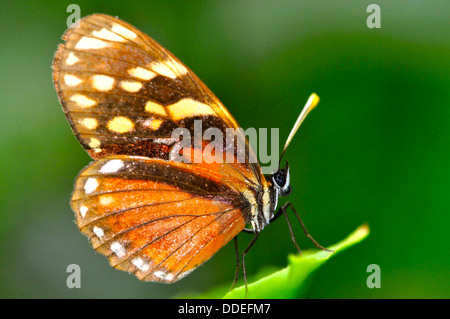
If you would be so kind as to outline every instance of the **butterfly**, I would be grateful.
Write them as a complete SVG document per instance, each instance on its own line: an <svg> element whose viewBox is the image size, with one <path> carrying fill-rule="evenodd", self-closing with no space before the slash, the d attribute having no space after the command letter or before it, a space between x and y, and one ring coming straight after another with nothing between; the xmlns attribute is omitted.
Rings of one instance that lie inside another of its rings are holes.
<svg viewBox="0 0 450 319"><path fill-rule="evenodd" d="M265 227L281 215L285 216L292 234L292 230L286 212L287 207L292 208L306 233L318 247L324 249L312 239L291 204L282 205L276 214L278 196L287 196L291 193L289 164L270 175L264 175L244 134L236 130L235 143L220 148L234 161L216 162L217 152L206 153L204 144L197 145L191 144L181 152L176 152L186 161L176 161L172 155L175 147L180 141L171 134L180 127L194 134L196 121L201 121L203 133L211 127L224 132L228 129L239 129L236 120L218 99L198 78L193 72L168 51L148 36L122 20L103 14L94 14L83 18L69 28L63 36L64 43L59 45L53 61L53 81L64 112L77 139L94 161L81 171L76 180L71 202L79 230L89 238L94 249L106 256L113 267L133 274L143 281L170 283L180 280L206 261L231 240L235 239L237 262L235 284L242 263L244 279L247 284L244 257ZM317 95L312 94L289 136L282 154L303 120L319 101ZM236 235L243 231L254 234L253 240L239 258ZM194 155L200 152L200 158L209 156L209 160L193 161ZM244 157L242 161L235 160L243 151Z"/></svg>

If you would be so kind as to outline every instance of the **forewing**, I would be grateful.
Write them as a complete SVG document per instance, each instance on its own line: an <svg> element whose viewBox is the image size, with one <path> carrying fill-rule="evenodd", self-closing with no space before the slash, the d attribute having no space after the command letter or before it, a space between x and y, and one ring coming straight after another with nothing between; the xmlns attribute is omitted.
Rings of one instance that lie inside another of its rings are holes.
<svg viewBox="0 0 450 319"><path fill-rule="evenodd" d="M238 127L232 117L216 98L191 71L169 52L149 37L124 21L106 15L96 14L79 20L79 27L71 27L63 37L66 43L60 46L54 60L54 79L61 101L75 132L79 134L80 141L88 150L108 148L109 144L117 144L116 139L110 139L121 133L127 144L133 136L137 141L154 137L170 137L173 129L184 124L186 119L195 116L210 116L220 118L226 127ZM123 116L131 121L123 120L109 123L116 116ZM97 120L97 125L94 129L94 121L85 121L87 115ZM103 154L99 152L93 156L99 158ZM100 142L91 142L92 137Z"/></svg>
<svg viewBox="0 0 450 319"><path fill-rule="evenodd" d="M53 62L53 80L65 114L77 138L90 155L95 159L117 154L146 156L153 158L171 159L169 155L171 148L178 140L172 138L173 129L181 127L186 128L194 135L194 120L202 119L202 133L209 128L218 128L225 136L227 128L238 128L237 123L229 112L207 87L188 68L169 52L148 36L120 19L101 14L95 14L81 19L78 26L74 25L63 36L64 44L60 44ZM256 183L260 181L262 175L256 160L243 132L237 132L235 138L235 146L227 148L225 137L222 151L230 153L237 158L238 151L244 149L245 157L240 166L244 166L251 173L246 177Z"/></svg>
<svg viewBox="0 0 450 319"><path fill-rule="evenodd" d="M111 156L97 161L83 170L78 177L71 204L76 214L77 224L80 230L89 237L94 249L107 256L113 267L133 273L141 280L171 283L182 278L208 259L242 230L245 224L245 216L248 212L249 206L238 192L220 181L220 176L199 167L192 171L193 166L181 163L170 163L164 160L125 156Z"/></svg>

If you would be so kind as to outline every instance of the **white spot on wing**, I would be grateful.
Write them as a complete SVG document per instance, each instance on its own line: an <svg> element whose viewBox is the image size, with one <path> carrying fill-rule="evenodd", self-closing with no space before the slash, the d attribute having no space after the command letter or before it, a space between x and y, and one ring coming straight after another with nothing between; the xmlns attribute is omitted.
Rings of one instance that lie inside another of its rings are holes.
<svg viewBox="0 0 450 319"><path fill-rule="evenodd" d="M170 273L168 274L164 271L162 270L161 270L154 272L154 276L165 281L171 281L174 277L174 275Z"/></svg>
<svg viewBox="0 0 450 319"><path fill-rule="evenodd" d="M100 91L108 91L112 89L114 84L114 78L109 76L103 75L94 75L92 78L92 83L94 88Z"/></svg>
<svg viewBox="0 0 450 319"><path fill-rule="evenodd" d="M125 133L134 130L134 123L129 118L122 116L117 116L108 122L107 127L109 130L118 133Z"/></svg>
<svg viewBox="0 0 450 319"><path fill-rule="evenodd" d="M85 118L80 121L80 122L84 127L90 130L96 129L98 125L98 121L94 118Z"/></svg>
<svg viewBox="0 0 450 319"><path fill-rule="evenodd" d="M99 185L97 180L94 178L88 178L84 186L85 193L88 194L92 193L98 186Z"/></svg>
<svg viewBox="0 0 450 319"><path fill-rule="evenodd" d="M101 143L98 139L94 138L90 138L89 147L93 148L94 149L98 148L101 144Z"/></svg>
<svg viewBox="0 0 450 319"><path fill-rule="evenodd" d="M103 229L100 228L96 226L94 226L93 229L94 234L100 239L104 236L104 232Z"/></svg>
<svg viewBox="0 0 450 319"><path fill-rule="evenodd" d="M83 81L74 75L66 74L64 77L65 85L73 87L78 85Z"/></svg>
<svg viewBox="0 0 450 319"><path fill-rule="evenodd" d="M97 102L83 95L79 94L75 94L70 97L70 100L75 102L79 107L86 108L91 107L97 104Z"/></svg>
<svg viewBox="0 0 450 319"><path fill-rule="evenodd" d="M101 38L107 40L118 42L124 42L127 40L125 39L119 35L104 28L99 31L93 31L92 35L93 34L96 37Z"/></svg>
<svg viewBox="0 0 450 319"><path fill-rule="evenodd" d="M180 76L185 75L188 71L181 63L177 62L176 61L176 60L170 57L166 60L166 64L172 69L177 71L177 75Z"/></svg>
<svg viewBox="0 0 450 319"><path fill-rule="evenodd" d="M113 242L110 247L113 252L120 258L125 256L125 249L122 244L121 244L118 242Z"/></svg>
<svg viewBox="0 0 450 319"><path fill-rule="evenodd" d="M143 261L143 259L139 257L132 259L131 262L134 265L140 270L144 272L147 272L149 269L149 265Z"/></svg>
<svg viewBox="0 0 450 319"><path fill-rule="evenodd" d="M106 164L103 165L99 171L101 173L115 173L121 169L124 165L123 161L121 160L116 159L108 161Z"/></svg>
<svg viewBox="0 0 450 319"><path fill-rule="evenodd" d="M173 119L176 121L182 120L182 119L195 116L202 116L211 115L215 114L215 113L211 106L194 100L189 98L185 98L175 103L170 105L167 107Z"/></svg>
<svg viewBox="0 0 450 319"><path fill-rule="evenodd" d="M72 65L78 62L79 60L72 51L71 53L70 51L69 55L66 60L66 64L68 65Z"/></svg>
<svg viewBox="0 0 450 319"><path fill-rule="evenodd" d="M79 211L83 219L85 217L88 210L89 209L85 206L81 206L79 209Z"/></svg>
<svg viewBox="0 0 450 319"><path fill-rule="evenodd" d="M132 68L128 70L128 72L131 76L144 80L150 80L156 76L157 74L144 68L140 67L135 67L137 68Z"/></svg>
<svg viewBox="0 0 450 319"><path fill-rule="evenodd" d="M134 32L118 24L115 24L115 22L112 26L112 31L130 40L134 40L137 36Z"/></svg>
<svg viewBox="0 0 450 319"><path fill-rule="evenodd" d="M104 41L95 38L84 36L78 42L75 47L75 49L80 49L80 50L84 49L88 50L90 49L94 50L103 48L109 45Z"/></svg>
<svg viewBox="0 0 450 319"><path fill-rule="evenodd" d="M142 87L143 86L142 83L133 81L122 81L120 84L121 88L126 91L129 92L134 93L139 91Z"/></svg>
<svg viewBox="0 0 450 319"><path fill-rule="evenodd" d="M168 77L174 79L177 77L177 74L163 62L154 62L150 64L150 68L155 72L163 76Z"/></svg>
<svg viewBox="0 0 450 319"><path fill-rule="evenodd" d="M167 114L163 106L157 103L152 101L149 101L146 103L145 110L148 112L159 115L166 116L167 116Z"/></svg>

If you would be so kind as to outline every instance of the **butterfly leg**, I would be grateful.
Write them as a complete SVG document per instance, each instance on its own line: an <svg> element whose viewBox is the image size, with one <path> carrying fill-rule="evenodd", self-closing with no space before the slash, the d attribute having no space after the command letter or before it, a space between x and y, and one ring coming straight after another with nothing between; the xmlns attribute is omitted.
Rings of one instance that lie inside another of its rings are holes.
<svg viewBox="0 0 450 319"><path fill-rule="evenodd" d="M245 256L247 253L252 247L256 241L259 235L259 231L255 231L254 234L254 235L250 243L243 253L242 256L242 260L243 274L245 286L245 297L247 297L248 291L247 280L245 264Z"/></svg>
<svg viewBox="0 0 450 319"><path fill-rule="evenodd" d="M286 208L289 203L288 201L288 203L280 207L279 213L281 211L285 218L288 226L291 237L291 239L295 246L299 254L302 255L302 254L301 250L296 241L295 238L292 227L287 214L286 209ZM279 216L274 216L274 217L272 220L277 217ZM282 214L278 214L278 211L277 214L278 215L280 216Z"/></svg>
<svg viewBox="0 0 450 319"><path fill-rule="evenodd" d="M299 222L305 234L313 243L317 248L330 252L334 252L335 251L325 248L318 243L308 232L306 228L299 215L293 206L290 202L289 202L284 205L285 207L289 206L291 208Z"/></svg>
<svg viewBox="0 0 450 319"><path fill-rule="evenodd" d="M238 239L236 235L234 238L235 247L236 259L236 267L235 276L232 284L228 291L231 291L234 287L237 281L239 272L240 265L239 256L238 243Z"/></svg>
<svg viewBox="0 0 450 319"><path fill-rule="evenodd" d="M257 238L259 234L259 232L257 232L253 229L248 228L244 228L242 232L250 233L255 235L252 240L252 241L242 255L242 261L244 277L246 293L246 297L248 291L247 284L245 267L245 263L244 259L245 255L250 249L253 245ZM238 236L234 237L235 246L236 260L236 268L234 280L229 290L230 291L233 289L238 279L238 275L240 266L238 245L238 241L237 237Z"/></svg>
<svg viewBox="0 0 450 319"><path fill-rule="evenodd" d="M275 220L282 215L284 215L288 225L291 236L291 238L293 242L300 254L302 254L301 253L300 249L295 240L295 239L290 222L287 215L287 211L286 211L288 207L293 211L301 226L305 234L313 243L319 249L331 252L335 252L332 250L327 249L322 246L310 235L305 226L299 215L293 206L289 201L285 205L281 206L279 210L274 216L271 220L271 222Z"/></svg>

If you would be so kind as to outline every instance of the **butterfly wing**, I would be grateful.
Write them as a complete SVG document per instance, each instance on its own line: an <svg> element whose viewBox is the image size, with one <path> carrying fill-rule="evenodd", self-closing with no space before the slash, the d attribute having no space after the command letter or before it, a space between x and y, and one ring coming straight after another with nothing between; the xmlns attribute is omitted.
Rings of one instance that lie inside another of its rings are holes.
<svg viewBox="0 0 450 319"><path fill-rule="evenodd" d="M170 163L165 160L126 156L112 156L96 161L81 172L77 180L71 204L76 214L77 223L80 230L89 237L94 248L99 252L107 256L113 267L133 273L141 280L171 283L182 278L208 259L242 230L245 224L245 216L248 212L249 207L238 191L225 185L220 180L220 176L203 169L192 170L192 166L182 163Z"/></svg>
<svg viewBox="0 0 450 319"><path fill-rule="evenodd" d="M267 184L243 131L236 130L232 146L224 139L221 153L231 155L232 162L218 160L197 162L184 152L182 157L192 159L186 163L172 162L170 152L178 140L171 135L175 128L185 128L194 136L195 120L202 120L202 133L211 128L218 128L226 137L227 129L238 129L237 122L210 90L178 59L148 36L120 19L100 14L94 14L80 20L78 26L71 27L63 36L64 44L60 44L53 61L53 79L62 107L76 137L95 162L82 171L77 179L71 205L76 213L78 228L89 237L95 249L107 256L114 267L135 273L142 280L170 282L176 281L208 259L239 232L255 213L256 195ZM200 149L202 156L207 157L203 143ZM209 159L216 159L218 154L209 154ZM236 160L243 152L244 160Z"/></svg>
<svg viewBox="0 0 450 319"><path fill-rule="evenodd" d="M193 136L194 120L201 119L203 132L210 127L219 128L225 135L227 128L238 129L238 124L229 112L207 87L198 79L196 75L168 51L148 36L122 20L102 14L96 14L80 19L78 27L70 27L63 37L66 43L60 45L53 61L53 79L62 107L75 134L82 145L95 160L113 154L137 155L169 159L170 145L175 142L172 138L172 133L175 128L182 127L189 129ZM246 148L243 168L249 171L248 178L257 183L261 178L261 173L256 159L243 133L239 130L236 134L236 147L227 149L224 140L223 151L236 155L238 149Z"/></svg>

